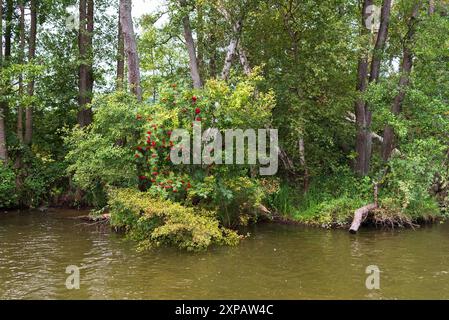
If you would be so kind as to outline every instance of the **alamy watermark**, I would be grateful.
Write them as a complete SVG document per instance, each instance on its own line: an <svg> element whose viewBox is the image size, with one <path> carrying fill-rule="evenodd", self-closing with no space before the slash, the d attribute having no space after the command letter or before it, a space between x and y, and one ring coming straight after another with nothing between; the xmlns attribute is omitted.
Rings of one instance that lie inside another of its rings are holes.
<svg viewBox="0 0 449 320"><path fill-rule="evenodd" d="M370 275L366 278L365 285L368 290L379 290L380 288L380 270L378 266L374 265L366 266L365 273Z"/></svg>
<svg viewBox="0 0 449 320"><path fill-rule="evenodd" d="M202 133L201 122L195 121L193 124L193 138L187 129L179 129L173 130L170 140L174 143L170 153L171 162L176 165L183 164L209 165L214 164L224 164L229 165L234 164L241 165L246 164L253 165L260 164L259 173L264 176L275 175L278 170L278 156L279 152L278 141L278 129L258 129L257 132L253 129L228 129L224 131L224 137L218 129L214 128L209 128Z"/></svg>
<svg viewBox="0 0 449 320"><path fill-rule="evenodd" d="M79 290L80 288L80 268L74 265L70 265L69 267L68 265L65 271L66 274L70 274L66 279L65 284L67 289L70 290L74 290L72 289Z"/></svg>
<svg viewBox="0 0 449 320"><path fill-rule="evenodd" d="M68 29L71 29L78 30L80 25L80 17L76 7L74 6L70 6L66 8L66 13L67 11L68 16L66 17L65 24Z"/></svg>

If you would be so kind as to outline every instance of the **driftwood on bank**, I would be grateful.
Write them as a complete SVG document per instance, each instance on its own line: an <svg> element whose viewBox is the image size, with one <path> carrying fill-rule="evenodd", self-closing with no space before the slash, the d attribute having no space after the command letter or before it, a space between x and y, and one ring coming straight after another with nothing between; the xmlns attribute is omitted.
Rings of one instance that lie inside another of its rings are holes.
<svg viewBox="0 0 449 320"><path fill-rule="evenodd" d="M74 217L74 219L81 220L94 223L95 222L105 222L110 220L110 214L101 214L103 215L96 216L92 216L88 215L82 216Z"/></svg>
<svg viewBox="0 0 449 320"><path fill-rule="evenodd" d="M370 211L374 210L378 208L378 187L377 182L374 186L374 203L370 204L367 205L360 208L355 211L353 221L349 230L350 234L356 234L360 226L367 217L370 212Z"/></svg>
<svg viewBox="0 0 449 320"><path fill-rule="evenodd" d="M349 232L353 234L357 233L358 230L363 221L365 220L369 212L377 208L377 204L373 203L360 208L355 211L353 221L349 230Z"/></svg>

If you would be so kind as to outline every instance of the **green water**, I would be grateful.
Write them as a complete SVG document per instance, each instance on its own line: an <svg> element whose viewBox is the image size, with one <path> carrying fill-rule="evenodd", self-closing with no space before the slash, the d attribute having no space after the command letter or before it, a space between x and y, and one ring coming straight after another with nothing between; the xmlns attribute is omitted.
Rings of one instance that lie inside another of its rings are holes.
<svg viewBox="0 0 449 320"><path fill-rule="evenodd" d="M69 218L83 213L72 211L55 211L48 213L0 213L0 298L7 299L358 299L401 299L418 298L449 299L449 224L441 224L416 230L397 230L393 231L363 230L355 237L342 230L325 230L292 226L263 224L251 230L251 237L235 248L215 248L205 253L192 254L165 248L153 252L137 253L133 243L105 228L85 225L80 221ZM370 265L377 265L381 272L379 290L368 290L365 285L365 268ZM80 290L68 290L65 285L67 275L65 268L73 264L80 268Z"/></svg>

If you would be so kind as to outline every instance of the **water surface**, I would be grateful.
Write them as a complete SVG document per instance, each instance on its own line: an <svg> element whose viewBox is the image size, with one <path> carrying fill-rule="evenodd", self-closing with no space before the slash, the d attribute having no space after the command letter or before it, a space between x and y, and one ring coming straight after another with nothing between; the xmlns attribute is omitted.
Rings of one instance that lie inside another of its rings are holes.
<svg viewBox="0 0 449 320"><path fill-rule="evenodd" d="M326 230L296 226L261 224L251 230L251 237L243 241L240 246L233 248L224 247L214 248L204 253L188 253L169 248L163 248L150 252L136 252L134 243L106 228L88 226L70 217L86 214L78 211L56 210L46 213L29 212L15 213L0 213L0 298L5 299L449 299L449 224L440 224L415 230L384 231L372 229L363 229L355 236L350 235L344 230ZM366 276L365 270L368 265L377 265L381 271L380 290L368 290L365 285ZM79 290L66 290L66 268L70 265L77 265L81 271L81 286Z"/></svg>

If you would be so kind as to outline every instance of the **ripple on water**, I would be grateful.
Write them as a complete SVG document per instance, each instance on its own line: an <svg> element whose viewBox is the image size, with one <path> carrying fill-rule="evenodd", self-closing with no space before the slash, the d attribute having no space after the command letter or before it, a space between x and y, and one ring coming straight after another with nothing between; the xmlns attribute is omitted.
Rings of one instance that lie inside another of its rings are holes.
<svg viewBox="0 0 449 320"><path fill-rule="evenodd" d="M351 236L344 230L325 230L295 226L273 225L260 225L250 230L252 236L234 248L215 247L204 253L188 253L169 248L140 253L136 252L134 244L122 236L94 227L87 227L68 217L79 216L80 212L63 211L50 214L9 214L0 216L0 298L79 299L85 298L102 299L264 299L268 298L283 299L324 299L347 298L370 299L397 298L449 298L449 225L445 224L413 231L409 230L384 231L363 229L357 236ZM366 275L365 270L368 265L377 265L381 271L381 291L368 291L365 286ZM81 289L69 291L65 288L66 268L70 265L80 266L81 278Z"/></svg>

